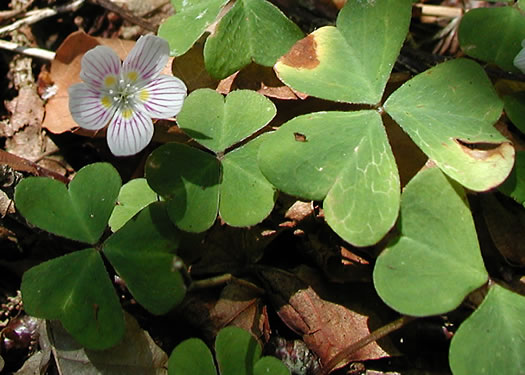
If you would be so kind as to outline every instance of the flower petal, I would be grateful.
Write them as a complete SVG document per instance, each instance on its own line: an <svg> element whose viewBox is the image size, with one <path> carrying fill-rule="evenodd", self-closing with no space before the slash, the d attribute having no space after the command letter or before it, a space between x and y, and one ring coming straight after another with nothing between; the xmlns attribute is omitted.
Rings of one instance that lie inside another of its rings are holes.
<svg viewBox="0 0 525 375"><path fill-rule="evenodd" d="M521 46L522 44L522 48L520 51L516 56L513 61L513 64L523 73L525 73L525 40L523 40Z"/></svg>
<svg viewBox="0 0 525 375"><path fill-rule="evenodd" d="M97 46L86 53L83 57L81 63L81 69L80 78L91 87L97 89L109 89L114 87L118 84L121 62L119 58L111 48L104 46Z"/></svg>
<svg viewBox="0 0 525 375"><path fill-rule="evenodd" d="M69 109L74 120L81 127L90 130L98 130L106 126L114 115L117 108L113 103L112 98L106 95L102 92L91 87L83 83L79 83L69 87L68 91L69 95Z"/></svg>
<svg viewBox="0 0 525 375"><path fill-rule="evenodd" d="M161 75L154 79L145 87L139 91L136 98L144 105L145 109L150 116L154 118L169 118L177 115L180 111L187 94L187 89L183 81L176 77L164 75Z"/></svg>
<svg viewBox="0 0 525 375"><path fill-rule="evenodd" d="M137 106L132 108L121 106L109 126L107 134L107 141L111 152L116 156L128 156L136 154L143 150L147 146L151 140L153 135L153 124L151 118L144 114L144 110Z"/></svg>
<svg viewBox="0 0 525 375"><path fill-rule="evenodd" d="M126 81L132 84L141 81L147 81L157 76L168 62L169 56L169 45L167 41L159 37L152 35L146 35L139 38L137 42L124 61L122 68L122 78Z"/></svg>

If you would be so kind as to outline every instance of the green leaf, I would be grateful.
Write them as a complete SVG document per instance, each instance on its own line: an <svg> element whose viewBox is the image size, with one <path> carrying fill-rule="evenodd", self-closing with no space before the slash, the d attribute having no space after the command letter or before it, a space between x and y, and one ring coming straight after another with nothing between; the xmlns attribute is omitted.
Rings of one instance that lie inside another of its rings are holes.
<svg viewBox="0 0 525 375"><path fill-rule="evenodd" d="M321 98L338 101L357 103L377 104L381 99L385 87L408 30L411 16L411 2L407 0L368 1L348 1L337 18L337 28L330 26L320 28L294 45L290 51L275 64L275 69L280 79L288 85L299 91Z"/></svg>
<svg viewBox="0 0 525 375"><path fill-rule="evenodd" d="M477 191L484 191L499 185L510 173L514 160L514 147L492 126L501 114L502 104L484 71L477 63L464 59L457 59L436 66L418 75L407 82L392 94L385 104L385 109L421 149L427 155L448 175L470 189Z"/></svg>
<svg viewBox="0 0 525 375"><path fill-rule="evenodd" d="M522 354L525 350L525 321L523 317L525 313L525 297L497 285L493 285L481 305L461 325L453 337L449 351L449 363L454 375L487 374L521 374L525 365L525 358Z"/></svg>
<svg viewBox="0 0 525 375"><path fill-rule="evenodd" d="M79 343L87 348L99 350L114 346L120 341L124 334L124 322L122 310L99 253L94 249L85 249L56 258L42 263L25 272L22 279L21 288L25 311L29 314L36 317L52 320L60 320L64 327Z"/></svg>
<svg viewBox="0 0 525 375"><path fill-rule="evenodd" d="M253 374L253 367L261 355L261 348L253 336L248 332L238 327L230 326L221 330L217 335L215 345L216 356L221 375L249 375Z"/></svg>
<svg viewBox="0 0 525 375"><path fill-rule="evenodd" d="M52 348L47 348L52 350L55 362L61 374L91 375L118 375L125 374L156 375L166 375L165 366L169 356L153 341L147 331L143 330L131 315L124 313L125 325L125 335L118 345L106 350L90 350L81 346L71 337L57 321L45 321L46 328ZM31 374L40 374L39 369ZM19 375L23 375L22 371Z"/></svg>
<svg viewBox="0 0 525 375"><path fill-rule="evenodd" d="M202 340L195 338L191 338L184 341L175 347L170 356L168 364L168 375L217 375L213 358L211 352Z"/></svg>
<svg viewBox="0 0 525 375"><path fill-rule="evenodd" d="M220 164L216 157L208 153L186 145L175 143L170 143L157 148L149 157L146 163L145 174L150 186L167 201L167 209L169 217L178 228L189 232L202 232L208 229L215 221L218 209L219 197Z"/></svg>
<svg viewBox="0 0 525 375"><path fill-rule="evenodd" d="M296 117L283 125L263 142L259 150L259 167L268 180L280 190L288 194L306 199L319 200L324 199L323 207L327 222L343 239L357 246L365 246L375 244L388 232L395 222L398 214L400 181L395 161L378 111L366 110L354 112L321 112Z"/></svg>
<svg viewBox="0 0 525 375"><path fill-rule="evenodd" d="M170 54L174 56L180 56L187 52L205 31L207 27L215 21L221 9L229 0L172 0L176 13L164 21L160 26L157 34L168 41L170 46Z"/></svg>
<svg viewBox="0 0 525 375"><path fill-rule="evenodd" d="M207 148L216 153L224 152L229 147L241 141L269 123L276 113L275 105L268 99L262 95L250 90L237 90L232 92L225 98L214 90L208 89L201 89L193 92L186 100L183 108L177 117L178 124L188 135ZM204 104L207 110L202 110Z"/></svg>
<svg viewBox="0 0 525 375"><path fill-rule="evenodd" d="M207 39L204 50L205 65L211 75L219 79L225 78L253 61L264 66L272 66L278 58L285 54L295 42L303 36L299 28L292 22L276 7L265 0L238 0L227 14L221 20L214 35Z"/></svg>
<svg viewBox="0 0 525 375"><path fill-rule="evenodd" d="M121 181L118 173L109 163L94 163L79 170L67 189L65 185L53 179L41 177L30 177L23 180L17 185L15 193L16 206L20 213L32 224L46 231L74 240L91 244L97 243L105 229L114 206L121 186Z"/></svg>
<svg viewBox="0 0 525 375"><path fill-rule="evenodd" d="M511 173L507 179L498 189L506 195L511 197L519 203L525 206L525 151L517 151L516 156L516 161L513 169Z"/></svg>
<svg viewBox="0 0 525 375"><path fill-rule="evenodd" d="M270 134L266 133L251 141L245 145L227 154L222 160L223 174L221 183L219 211L222 219L231 226L251 226L260 222L269 215L275 205L276 193L275 188L268 181L261 172L257 164L257 156L260 145Z"/></svg>
<svg viewBox="0 0 525 375"><path fill-rule="evenodd" d="M114 209L109 220L109 225L112 231L115 232L119 229L136 214L151 203L158 200L158 196L149 186L145 178L138 178L130 181L122 186L117 199L118 203Z"/></svg>
<svg viewBox="0 0 525 375"><path fill-rule="evenodd" d="M276 375L290 375L290 371L288 369L283 363L283 362L274 357L266 356L260 359L255 365L253 371L253 375L269 375L267 374Z"/></svg>
<svg viewBox="0 0 525 375"><path fill-rule="evenodd" d="M514 57L520 52L522 39L525 39L525 19L518 9L511 7L500 7L498 8L482 8L472 9L463 16L459 29L459 40L462 50L468 55L481 60L499 65L504 70L515 72L520 72L513 64Z"/></svg>
<svg viewBox="0 0 525 375"><path fill-rule="evenodd" d="M468 294L485 283L488 277L481 256L474 225L466 199L465 191L456 183L450 180L436 167L420 171L407 185L403 191L400 218L400 228L401 236L390 243L377 259L373 275L374 285L379 295L386 304L403 314L418 316L424 316L441 314L455 309Z"/></svg>
<svg viewBox="0 0 525 375"><path fill-rule="evenodd" d="M158 315L167 313L184 298L186 288L182 276L174 266L174 262L178 259L173 252L178 247L179 235L171 223L166 213L165 202L157 202L149 205L104 243L104 253L114 268L126 283L129 290L136 300L150 312Z"/></svg>
<svg viewBox="0 0 525 375"><path fill-rule="evenodd" d="M505 111L507 115L514 125L523 133L525 133L525 91L521 91L503 97Z"/></svg>

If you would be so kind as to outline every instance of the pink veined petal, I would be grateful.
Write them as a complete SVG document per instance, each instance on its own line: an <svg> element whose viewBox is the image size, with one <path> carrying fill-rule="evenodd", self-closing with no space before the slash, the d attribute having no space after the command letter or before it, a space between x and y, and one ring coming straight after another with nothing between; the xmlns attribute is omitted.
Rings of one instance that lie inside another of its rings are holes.
<svg viewBox="0 0 525 375"><path fill-rule="evenodd" d="M125 80L131 83L138 81L147 81L157 76L165 66L169 58L169 45L167 41L159 37L152 35L146 35L139 38L136 44L123 62L122 71L122 75Z"/></svg>
<svg viewBox="0 0 525 375"><path fill-rule="evenodd" d="M99 130L106 126L114 115L117 109L109 97L105 96L100 90L96 90L83 83L79 83L69 87L69 108L72 116L76 123L81 127L90 130Z"/></svg>
<svg viewBox="0 0 525 375"><path fill-rule="evenodd" d="M160 118L160 119L173 117L179 113L187 94L187 89L183 81L176 77L164 75L161 75L154 79L145 87L139 91L137 98L143 105L148 114L153 118Z"/></svg>
<svg viewBox="0 0 525 375"><path fill-rule="evenodd" d="M80 78L92 88L101 89L114 87L118 82L121 64L119 57L116 54L111 48L104 46L97 46L86 53L83 57L81 63L81 69Z"/></svg>
<svg viewBox="0 0 525 375"><path fill-rule="evenodd" d="M130 109L120 108L110 124L107 133L107 142L111 152L116 156L129 156L137 154L145 148L150 142L154 132L152 120L144 112L141 108L137 107Z"/></svg>

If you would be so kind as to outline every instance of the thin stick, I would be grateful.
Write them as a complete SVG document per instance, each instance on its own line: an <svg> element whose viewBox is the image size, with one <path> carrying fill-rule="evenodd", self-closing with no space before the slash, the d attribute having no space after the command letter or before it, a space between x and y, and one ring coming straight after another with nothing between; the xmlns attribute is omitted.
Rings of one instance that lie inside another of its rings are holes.
<svg viewBox="0 0 525 375"><path fill-rule="evenodd" d="M75 0L70 3L54 8L48 8L40 9L32 11L26 13L26 17L16 21L15 22L0 29L0 35L2 35L13 31L24 25L28 25L33 24L46 18L54 16L60 13L73 12L79 9L83 4L85 0Z"/></svg>
<svg viewBox="0 0 525 375"><path fill-rule="evenodd" d="M374 331L367 336L357 341L341 351L324 366L317 375L327 375L338 366L346 364L350 355L354 353L372 342L376 341L401 328L410 322L416 319L415 317L407 316L402 316L402 317Z"/></svg>
<svg viewBox="0 0 525 375"><path fill-rule="evenodd" d="M454 18L462 16L463 12L462 8L433 5L419 4L412 5L421 12L420 16L430 16L439 17Z"/></svg>
<svg viewBox="0 0 525 375"><path fill-rule="evenodd" d="M0 39L0 49L4 49L29 56L51 61L55 58L55 53L51 51L43 49L21 46L17 44Z"/></svg>

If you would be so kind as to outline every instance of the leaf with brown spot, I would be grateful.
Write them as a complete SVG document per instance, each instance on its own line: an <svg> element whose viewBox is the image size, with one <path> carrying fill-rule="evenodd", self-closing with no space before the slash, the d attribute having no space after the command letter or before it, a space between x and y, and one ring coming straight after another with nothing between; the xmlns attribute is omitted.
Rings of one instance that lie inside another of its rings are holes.
<svg viewBox="0 0 525 375"><path fill-rule="evenodd" d="M337 16L337 27L329 26L321 27L294 45L289 52L280 58L274 67L280 79L295 90L320 98L342 102L376 104L380 101L392 69L408 30L411 13L411 3L407 0L384 0L380 1L352 1L347 3Z"/></svg>
<svg viewBox="0 0 525 375"><path fill-rule="evenodd" d="M492 126L501 115L503 106L484 70L474 61L463 59L457 59L436 66L420 74L408 81L393 93L384 105L385 110L401 127L427 156L435 162L443 172L466 187L476 191L485 191L502 183L510 173L514 162L514 147Z"/></svg>

